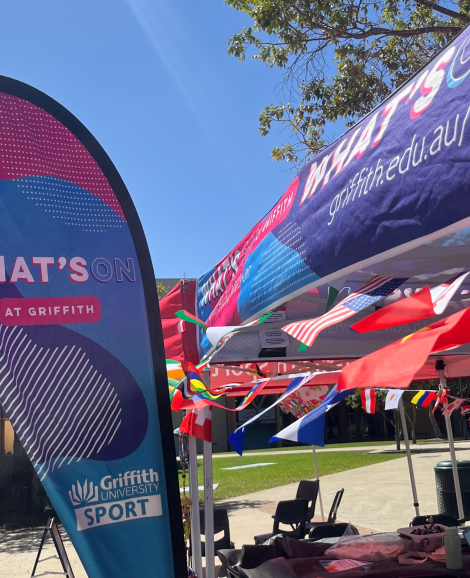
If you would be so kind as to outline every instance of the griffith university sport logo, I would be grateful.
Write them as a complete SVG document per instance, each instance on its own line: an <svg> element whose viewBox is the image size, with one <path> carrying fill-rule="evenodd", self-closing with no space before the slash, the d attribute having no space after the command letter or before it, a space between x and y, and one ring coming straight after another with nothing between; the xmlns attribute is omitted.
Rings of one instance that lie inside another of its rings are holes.
<svg viewBox="0 0 470 578"><path fill-rule="evenodd" d="M85 480L82 484L77 480L68 493L71 502L74 507L77 521L77 530L82 531L109 524L129 521L137 519L162 515L161 496L158 492L159 482L158 472L151 469L133 470L119 473L117 477L106 475L97 483Z"/></svg>

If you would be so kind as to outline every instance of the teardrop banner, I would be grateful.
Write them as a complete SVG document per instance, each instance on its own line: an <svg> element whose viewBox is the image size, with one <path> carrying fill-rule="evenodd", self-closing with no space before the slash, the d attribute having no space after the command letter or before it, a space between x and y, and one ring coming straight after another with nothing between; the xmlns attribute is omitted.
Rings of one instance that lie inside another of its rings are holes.
<svg viewBox="0 0 470 578"><path fill-rule="evenodd" d="M132 200L116 168L93 136L72 114L48 96L25 84L0 76L0 401L69 535L90 578L117 578L161 576L181 578L187 576L179 493L163 343L155 278L146 240Z"/></svg>

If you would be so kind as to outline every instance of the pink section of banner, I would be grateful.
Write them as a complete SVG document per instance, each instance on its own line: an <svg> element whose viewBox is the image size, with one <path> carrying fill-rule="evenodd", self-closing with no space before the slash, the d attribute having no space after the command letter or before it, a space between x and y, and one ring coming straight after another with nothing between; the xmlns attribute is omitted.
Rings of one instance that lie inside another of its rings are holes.
<svg viewBox="0 0 470 578"><path fill-rule="evenodd" d="M85 297L30 298L5 298L0 301L0 323L7 326L60 325L82 323L93 323L101 320L101 308L99 300L93 296Z"/></svg>

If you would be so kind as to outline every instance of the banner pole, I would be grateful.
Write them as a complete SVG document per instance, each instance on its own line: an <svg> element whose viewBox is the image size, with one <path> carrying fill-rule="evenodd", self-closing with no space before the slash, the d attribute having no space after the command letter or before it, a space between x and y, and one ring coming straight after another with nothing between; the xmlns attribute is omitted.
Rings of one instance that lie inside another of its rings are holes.
<svg viewBox="0 0 470 578"><path fill-rule="evenodd" d="M203 576L202 565L201 536L199 505L198 475L197 460L197 442L195 436L189 436L189 474L191 507L191 544L192 556L194 569L198 577Z"/></svg>
<svg viewBox="0 0 470 578"><path fill-rule="evenodd" d="M418 499L413 467L410 448L409 439L404 408L402 399L400 396L399 405L399 409L403 432L406 450L409 472L412 490L413 498L416 516L420 515Z"/></svg>
<svg viewBox="0 0 470 578"><path fill-rule="evenodd" d="M451 420L449 416L445 416L448 440L454 481L459 519L460 524L465 524L465 518L460 483L458 472L453 435ZM438 370L441 388L446 388L446 380L443 369L444 365L443 360L438 360L436 363L436 369Z"/></svg>
<svg viewBox="0 0 470 578"><path fill-rule="evenodd" d="M315 475L317 480L320 481L317 460L316 452L315 447L316 446L312 445L313 454L313 458L315 471ZM319 485L318 496L320 504L320 508L321 512L322 522L324 522L324 513L322 501L320 483Z"/></svg>
<svg viewBox="0 0 470 578"><path fill-rule="evenodd" d="M203 441L203 448L204 487L204 504L205 538L205 548L206 570L205 578L215 578L215 568L214 535L214 523L213 484L212 442ZM204 379L207 387L210 388L210 372L205 372Z"/></svg>

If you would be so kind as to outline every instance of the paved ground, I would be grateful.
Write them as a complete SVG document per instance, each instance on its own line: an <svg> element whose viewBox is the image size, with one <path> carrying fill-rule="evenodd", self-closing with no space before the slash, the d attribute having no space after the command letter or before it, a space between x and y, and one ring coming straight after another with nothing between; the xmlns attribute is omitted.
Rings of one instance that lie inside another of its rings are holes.
<svg viewBox="0 0 470 578"><path fill-rule="evenodd" d="M339 509L339 520L349 521L360 528L363 533L374 531L393 531L400 527L407 526L414 513L406 457L387 462L325 476L320 480L325 514L326 516L336 491L345 487L344 497ZM262 491L220 502L229 509L231 536L237 548L246 543L253 543L253 535L270 531L272 527L272 515L279 500L294 499L297 483ZM30 578L42 531L38 529L0 534L0 578ZM438 461L450 459L448 452L438 451L445 448L447 444L440 444L434 448L425 444L427 452L414 455L413 460L421 514L431 514L437 512L437 503L433 468ZM60 563L55 553L52 543L48 541L37 571L39 577L62 575ZM69 540L65 544L76 578L87 577ZM470 459L470 442L458 442L458 459ZM392 450L393 446L384 446L380 449ZM365 451L364 447L347 449ZM323 451L345 451L333 449ZM273 455L274 451L266 454Z"/></svg>

